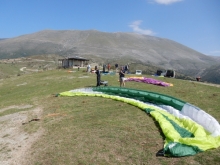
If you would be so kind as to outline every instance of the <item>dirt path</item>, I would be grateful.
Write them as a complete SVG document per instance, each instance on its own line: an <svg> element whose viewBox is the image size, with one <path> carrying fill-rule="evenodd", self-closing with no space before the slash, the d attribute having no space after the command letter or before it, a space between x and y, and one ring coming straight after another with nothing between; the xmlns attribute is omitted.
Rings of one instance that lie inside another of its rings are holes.
<svg viewBox="0 0 220 165"><path fill-rule="evenodd" d="M42 129L38 129L38 131L34 133L30 134L24 131L24 123L27 123L30 119L31 116L37 116L40 118L43 109L38 107L33 109L11 114L0 117L0 164L3 165L21 165L25 164L25 157L32 144L43 134L43 130ZM7 107L3 109L0 109L0 112L6 111L11 109L14 108L23 109L30 108L31 105L27 105L23 106L13 106Z"/></svg>
<svg viewBox="0 0 220 165"><path fill-rule="evenodd" d="M203 82L199 82L195 81L197 83L204 84L202 85L207 85L211 86L220 87L220 84L215 84Z"/></svg>

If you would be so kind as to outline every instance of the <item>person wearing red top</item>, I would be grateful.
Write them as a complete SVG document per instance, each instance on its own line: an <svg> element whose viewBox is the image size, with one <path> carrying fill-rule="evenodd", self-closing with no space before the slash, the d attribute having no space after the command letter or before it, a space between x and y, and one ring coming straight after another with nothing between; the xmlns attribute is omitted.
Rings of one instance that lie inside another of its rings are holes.
<svg viewBox="0 0 220 165"><path fill-rule="evenodd" d="M108 62L108 73L110 69L110 64Z"/></svg>

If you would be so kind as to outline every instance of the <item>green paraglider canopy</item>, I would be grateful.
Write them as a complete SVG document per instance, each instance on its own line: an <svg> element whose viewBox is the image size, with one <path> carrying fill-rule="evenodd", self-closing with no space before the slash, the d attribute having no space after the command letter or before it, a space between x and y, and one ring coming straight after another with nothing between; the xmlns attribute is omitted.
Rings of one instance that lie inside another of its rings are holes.
<svg viewBox="0 0 220 165"><path fill-rule="evenodd" d="M111 87L101 87L97 88L87 88L77 89L61 93L57 96L89 96L102 97L115 100L122 101L140 108L141 109L152 116L159 124L166 138L163 150L159 151L157 155L170 156L176 157L194 155L200 152L205 151L209 149L216 148L220 146L220 126L216 119L199 108L195 106L176 98L170 96L152 92L127 88Z"/></svg>

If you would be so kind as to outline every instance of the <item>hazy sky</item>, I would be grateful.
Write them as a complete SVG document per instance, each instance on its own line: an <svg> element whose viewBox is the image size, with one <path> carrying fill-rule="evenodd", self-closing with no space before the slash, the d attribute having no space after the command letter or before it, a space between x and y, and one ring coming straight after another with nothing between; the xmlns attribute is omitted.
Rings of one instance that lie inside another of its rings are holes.
<svg viewBox="0 0 220 165"><path fill-rule="evenodd" d="M220 0L0 0L0 38L11 38L26 34L32 33L47 29L56 30L88 30L92 29L105 32L134 32L173 40L207 55L216 55L220 56Z"/></svg>

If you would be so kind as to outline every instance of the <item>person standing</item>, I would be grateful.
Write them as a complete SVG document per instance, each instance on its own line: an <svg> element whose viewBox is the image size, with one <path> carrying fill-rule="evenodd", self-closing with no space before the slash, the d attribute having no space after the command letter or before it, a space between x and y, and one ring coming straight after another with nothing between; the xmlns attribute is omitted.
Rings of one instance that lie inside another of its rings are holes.
<svg viewBox="0 0 220 165"><path fill-rule="evenodd" d="M127 72L129 75L129 64L125 65L127 66Z"/></svg>
<svg viewBox="0 0 220 165"><path fill-rule="evenodd" d="M115 70L117 73L118 68L118 64L116 62L115 66Z"/></svg>
<svg viewBox="0 0 220 165"><path fill-rule="evenodd" d="M101 76L100 71L96 65L95 67L95 72L97 76L97 83L96 87L99 87L101 82Z"/></svg>
<svg viewBox="0 0 220 165"><path fill-rule="evenodd" d="M91 67L89 63L87 66L87 72L90 73L91 71Z"/></svg>
<svg viewBox="0 0 220 165"><path fill-rule="evenodd" d="M107 65L103 64L103 73L105 73L106 66Z"/></svg>
<svg viewBox="0 0 220 165"><path fill-rule="evenodd" d="M110 65L109 62L107 68L108 66L108 73L110 70Z"/></svg>
<svg viewBox="0 0 220 165"><path fill-rule="evenodd" d="M119 74L120 88L121 86L125 87L125 82L124 80L125 76L125 72L124 67L121 67Z"/></svg>
<svg viewBox="0 0 220 165"><path fill-rule="evenodd" d="M125 72L129 73L129 64L128 64L126 65L125 66Z"/></svg>

